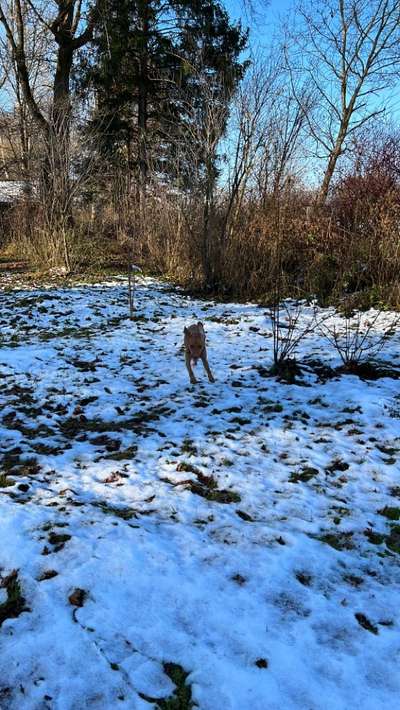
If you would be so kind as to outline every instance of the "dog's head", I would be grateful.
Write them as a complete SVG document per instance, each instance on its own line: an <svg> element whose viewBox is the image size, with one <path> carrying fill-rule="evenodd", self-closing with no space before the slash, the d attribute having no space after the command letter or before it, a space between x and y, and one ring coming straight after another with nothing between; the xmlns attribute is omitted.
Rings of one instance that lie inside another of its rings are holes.
<svg viewBox="0 0 400 710"><path fill-rule="evenodd" d="M189 327L184 327L185 346L189 352L192 358L196 361L200 358L203 352L205 344L205 335L203 325L200 321L198 323Z"/></svg>

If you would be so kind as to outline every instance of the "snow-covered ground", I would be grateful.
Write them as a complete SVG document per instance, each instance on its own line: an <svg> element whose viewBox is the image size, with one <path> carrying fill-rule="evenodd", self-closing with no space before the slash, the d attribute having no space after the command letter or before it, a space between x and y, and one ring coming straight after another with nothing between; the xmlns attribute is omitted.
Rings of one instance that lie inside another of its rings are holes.
<svg viewBox="0 0 400 710"><path fill-rule="evenodd" d="M0 642L0 708L7 710L79 710L86 708L241 710L312 710L397 708L400 702L400 520L400 381L388 377L368 382L347 374L323 381L309 368L297 384L287 385L265 375L271 363L271 328L265 309L256 306L195 301L148 278L138 288L136 322L127 320L126 283L116 280L98 285L0 292ZM199 363L199 385L190 386L181 351L183 325L202 319L208 335L209 361L217 381L210 385ZM310 333L298 353L336 367L339 357L323 337ZM398 366L400 339L397 334L386 349L386 358Z"/></svg>

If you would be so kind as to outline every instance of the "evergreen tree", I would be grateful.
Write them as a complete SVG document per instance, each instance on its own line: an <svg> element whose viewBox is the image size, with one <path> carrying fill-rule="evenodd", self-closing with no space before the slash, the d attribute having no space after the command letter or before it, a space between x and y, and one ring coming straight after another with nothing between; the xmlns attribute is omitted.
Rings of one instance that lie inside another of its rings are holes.
<svg viewBox="0 0 400 710"><path fill-rule="evenodd" d="M89 127L96 129L100 139L98 145L103 160L121 162L136 171L141 185L145 183L150 162L160 175L173 175L177 168L176 141L200 112L204 98L204 80L213 88L212 99L224 107L224 123L228 116L229 99L244 71L245 65L239 57L247 42L247 35L238 24L231 23L228 14L219 2L211 0L98 0L99 21L95 30L92 53L86 57L86 65L81 74L82 86L92 88L95 99ZM178 171L184 176L185 166L181 163Z"/></svg>

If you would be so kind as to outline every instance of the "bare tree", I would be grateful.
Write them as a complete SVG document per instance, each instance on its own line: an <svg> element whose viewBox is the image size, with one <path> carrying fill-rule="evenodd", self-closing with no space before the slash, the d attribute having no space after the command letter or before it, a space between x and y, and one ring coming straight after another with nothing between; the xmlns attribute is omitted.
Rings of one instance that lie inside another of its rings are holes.
<svg viewBox="0 0 400 710"><path fill-rule="evenodd" d="M229 90L224 87L223 77L219 76L211 78L199 63L199 68L193 68L200 89L198 97L193 101L183 94L181 99L185 106L187 118L176 138L176 150L181 162L185 165L186 180L190 186L191 194L201 206L201 256L204 281L210 287L215 286L217 258L215 234L213 229L216 206L216 189L218 174L219 146L225 130L229 103L228 98Z"/></svg>
<svg viewBox="0 0 400 710"><path fill-rule="evenodd" d="M264 207L268 198L272 198L276 201L286 186L287 179L294 169L294 163L311 98L303 87L297 88L303 97L302 106L298 104L287 90L287 77L279 52L273 49L268 57L261 61L255 60L236 94L230 130L230 138L227 142L227 154L232 157L228 161L227 201L223 226L223 240L228 241L246 198L255 193L257 198Z"/></svg>
<svg viewBox="0 0 400 710"><path fill-rule="evenodd" d="M50 3L43 0L14 0L8 3L3 0L0 3L0 25L3 30L2 44L3 50L8 50L16 79L16 88L17 98L24 110L28 109L32 118L44 141L48 153L45 165L48 174L53 170L63 171L65 167L64 155L68 152L69 134L69 125L71 112L70 89L70 80L74 54L91 39L94 23L94 12L89 10L87 22L83 20L82 0L54 0ZM52 84L50 105L48 111L41 103L36 89L30 53L32 49L31 34L35 24L48 39L49 44L47 61L52 68ZM60 144L60 161L55 160L55 152ZM66 180L65 174L61 179Z"/></svg>
<svg viewBox="0 0 400 710"><path fill-rule="evenodd" d="M382 92L396 81L399 70L400 48L400 0L301 0L296 8L292 27L288 28L285 46L286 61L291 75L293 93L300 106L303 100L296 91L294 77L303 72L308 79L317 99L315 111L307 114L310 132L327 161L319 194L319 204L325 203L333 175L340 156L346 151L348 138L369 121L385 110L377 101L382 98Z"/></svg>
<svg viewBox="0 0 400 710"><path fill-rule="evenodd" d="M28 106L25 101L20 77L13 52L6 33L1 31L0 24L0 63L2 79L1 133L2 147L7 156L12 176L28 181L31 176L31 162L37 146L37 128L34 123ZM38 103L42 108L48 104L49 96L49 36L42 29L31 13L27 13L25 20L25 47L26 65L30 85ZM4 159L2 169L7 169ZM10 17L12 14L12 8L10 3Z"/></svg>

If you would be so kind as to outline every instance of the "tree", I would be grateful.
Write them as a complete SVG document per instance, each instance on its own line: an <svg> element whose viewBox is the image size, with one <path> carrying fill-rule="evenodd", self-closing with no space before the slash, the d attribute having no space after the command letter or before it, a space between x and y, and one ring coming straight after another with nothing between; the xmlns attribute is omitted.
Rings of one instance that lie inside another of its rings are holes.
<svg viewBox="0 0 400 710"><path fill-rule="evenodd" d="M82 6L82 0L54 0L49 3L44 0L15 0L9 3L2 0L0 4L0 25L3 29L3 47L9 52L14 69L18 88L23 98L22 105L28 109L43 141L45 148L43 170L44 204L47 218L54 227L55 222L63 228L71 217L69 187L69 167L71 96L70 84L73 61L77 51L87 43L92 35L95 18L94 10L89 7L85 21ZM52 86L48 105L40 101L30 69L32 62L29 52L32 46L30 40L31 30L34 25L39 25L42 31L49 39L45 59L54 66L51 81ZM67 249L65 259L68 263Z"/></svg>
<svg viewBox="0 0 400 710"><path fill-rule="evenodd" d="M204 97L202 82L205 75L214 89L214 100L225 101L226 107L231 94L245 70L239 56L248 38L239 25L232 24L221 4L214 0L168 0L100 0L99 13L101 18L94 35L94 54L86 53L80 84L81 89L91 88L95 96L95 106L89 126L98 126L103 136L101 143L103 156L110 160L124 161L128 169L135 171L142 189L146 182L150 164L160 176L176 171L176 141L182 138L182 127L187 126L190 133L196 102L199 115ZM183 162L178 169L182 179L184 171Z"/></svg>
<svg viewBox="0 0 400 710"><path fill-rule="evenodd" d="M327 160L319 196L319 204L325 204L338 160L347 151L348 139L385 109L377 103L383 93L397 78L399 69L400 47L400 0L304 0L297 6L294 24L287 32L285 47L287 64L292 78L292 86L298 102L302 104L302 97L296 94L294 79L299 72L305 74L315 95L317 109L307 115L311 134Z"/></svg>

